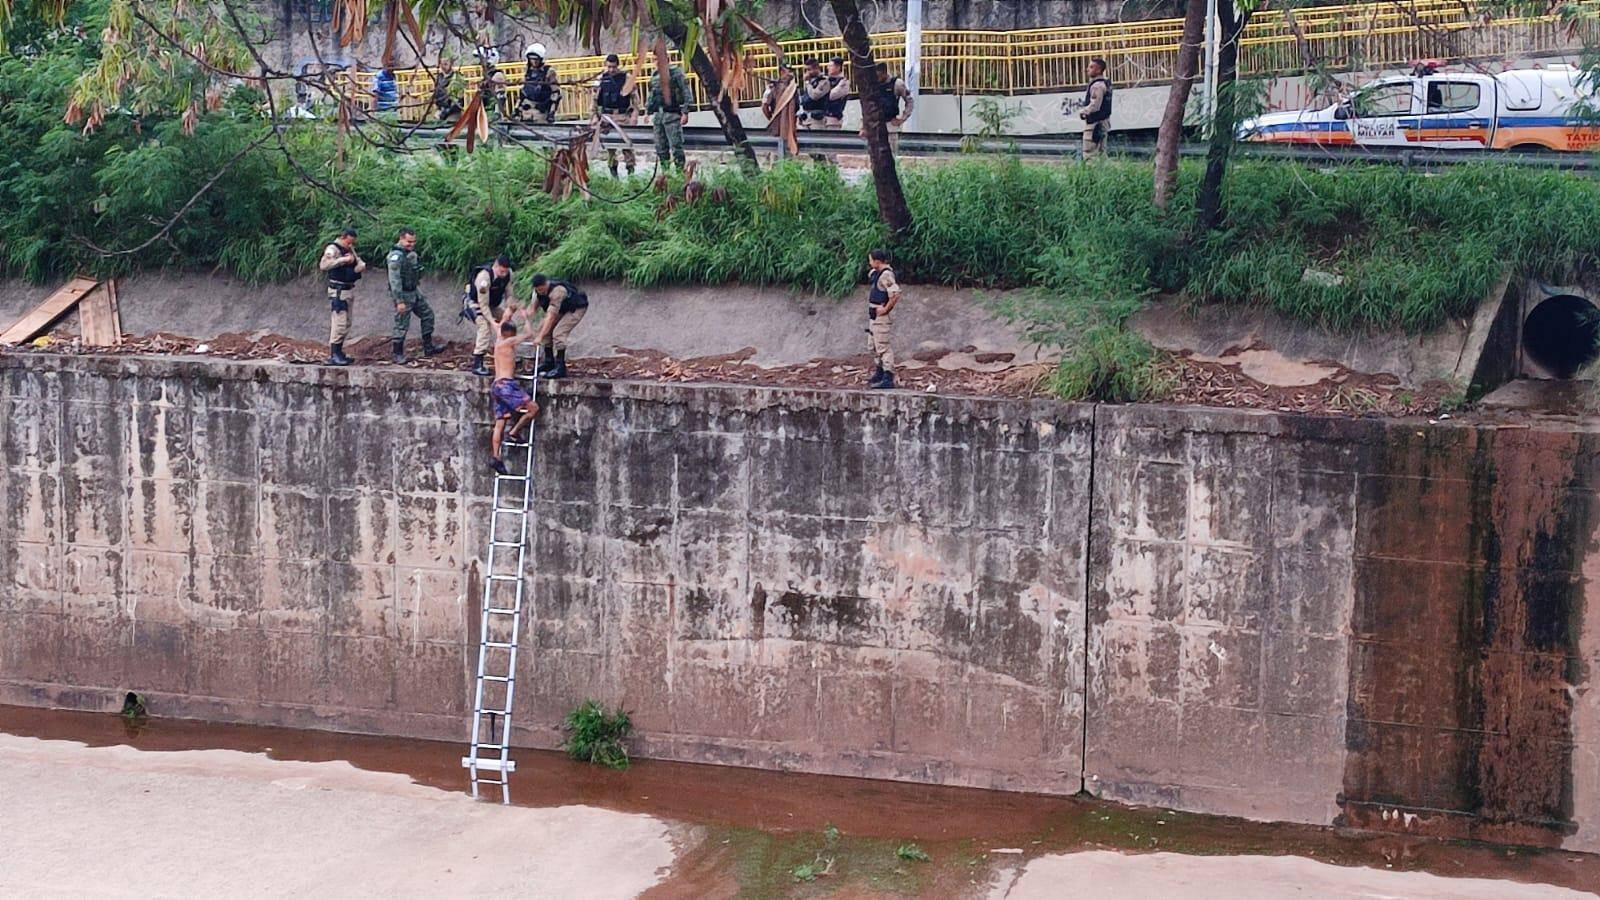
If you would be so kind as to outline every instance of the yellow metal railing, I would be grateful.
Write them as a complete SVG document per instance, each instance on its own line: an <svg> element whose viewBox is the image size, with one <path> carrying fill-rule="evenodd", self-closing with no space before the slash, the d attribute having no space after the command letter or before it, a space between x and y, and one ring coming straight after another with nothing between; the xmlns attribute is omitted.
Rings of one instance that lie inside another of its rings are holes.
<svg viewBox="0 0 1600 900"><path fill-rule="evenodd" d="M1463 0L1409 0L1258 12L1245 30L1240 49L1240 73L1246 77L1301 74L1313 65L1340 70L1401 66L1418 59L1451 60L1504 57L1575 48L1594 35L1591 26L1574 32L1556 15L1505 18L1489 21ZM1181 38L1181 19L1167 19L1006 32L925 30L920 89L932 93L983 94L1024 94L1082 88L1091 57L1106 57L1112 79L1121 87L1170 81ZM561 119L587 119L592 112L593 82L603 68L603 56L584 56L551 60L563 86ZM400 103L395 114L404 121L419 121L432 115L433 76L425 70L417 69L396 72ZM778 67L777 54L764 43L747 47L748 64L737 94L744 103L758 99ZM782 42L784 57L797 67L807 56L849 58L839 37L824 37ZM895 71L903 70L906 52L904 31L873 35L874 56ZM508 115L515 107L526 64L518 61L499 66L507 81L501 112ZM353 81L358 104L370 109L373 72L339 76L344 87ZM481 66L460 66L460 84L469 89L482 79ZM705 108L709 101L693 73L685 68L697 108ZM1600 0L1582 0L1574 5L1593 12ZM620 53L622 69L631 70L634 55ZM647 78L654 60L646 57Z"/></svg>

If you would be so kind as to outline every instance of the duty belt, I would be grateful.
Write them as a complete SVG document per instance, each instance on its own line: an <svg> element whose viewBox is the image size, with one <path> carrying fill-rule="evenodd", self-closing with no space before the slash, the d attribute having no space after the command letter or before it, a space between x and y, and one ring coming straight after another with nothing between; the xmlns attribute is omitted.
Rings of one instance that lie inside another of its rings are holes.
<svg viewBox="0 0 1600 900"><path fill-rule="evenodd" d="M354 283L345 284L330 281L328 284L328 289L342 292L343 291L353 290L355 286Z"/></svg>

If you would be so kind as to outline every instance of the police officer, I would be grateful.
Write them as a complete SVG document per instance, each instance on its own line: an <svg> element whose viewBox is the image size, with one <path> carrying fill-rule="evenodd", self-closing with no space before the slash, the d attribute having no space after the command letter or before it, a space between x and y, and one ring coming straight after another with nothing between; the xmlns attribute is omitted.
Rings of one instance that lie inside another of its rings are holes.
<svg viewBox="0 0 1600 900"><path fill-rule="evenodd" d="M828 87L824 108L825 117L823 126L825 130L841 130L850 91L850 83L844 72L842 57L834 56L829 61L826 77Z"/></svg>
<svg viewBox="0 0 1600 900"><path fill-rule="evenodd" d="M891 148L897 151L900 128L911 115L914 109L915 99L904 79L891 74L886 64L880 63L876 66L880 107L890 136ZM861 136L865 138L865 120L864 115Z"/></svg>
<svg viewBox="0 0 1600 900"><path fill-rule="evenodd" d="M620 71L619 56L610 53L604 60L604 68L595 85L595 105L596 118L604 116L621 125L633 125L635 120L634 97L632 91L627 90L628 73ZM629 175L634 175L636 168L636 156L631 146L625 146L621 153ZM615 147L606 147L608 169L613 177L618 177L617 151ZM612 127L602 120L599 126L601 134L607 133Z"/></svg>
<svg viewBox="0 0 1600 900"><path fill-rule="evenodd" d="M1105 153L1109 122L1112 112L1112 83L1105 76L1107 65L1104 59L1096 57L1090 60L1088 72L1090 80L1079 114L1084 123L1083 138L1083 157L1086 162L1099 157Z"/></svg>
<svg viewBox="0 0 1600 900"><path fill-rule="evenodd" d="M543 361L540 372L548 378L561 378L567 376L566 357L568 339L586 313L589 304L585 293L568 281L550 278L543 274L534 274L532 282L538 308L545 314L535 342L544 347Z"/></svg>
<svg viewBox="0 0 1600 900"><path fill-rule="evenodd" d="M779 63L777 77L770 81L762 97L761 109L764 116L770 123L786 110L780 109L778 104L784 93L788 91L795 81L794 72L787 63ZM788 104L789 109L797 108L798 100L792 95Z"/></svg>
<svg viewBox="0 0 1600 900"><path fill-rule="evenodd" d="M511 286L513 272L509 257L503 254L495 260L477 267L470 276L463 302L461 317L475 323L476 332L473 352L474 374L486 376L491 374L485 363L485 356L494 349L502 305L513 301Z"/></svg>
<svg viewBox="0 0 1600 900"><path fill-rule="evenodd" d="M403 228L387 258L389 291L396 310L392 335L393 359L396 364L405 364L404 344L413 312L418 315L424 356L432 357L444 351L433 343L435 317L430 305L419 289L422 268L416 249L416 234L413 229Z"/></svg>
<svg viewBox="0 0 1600 900"><path fill-rule="evenodd" d="M814 57L807 57L804 61L804 72L800 92L800 123L802 127L810 129L820 129L824 127L828 102L828 96L831 86L821 67L820 61Z"/></svg>
<svg viewBox="0 0 1600 900"><path fill-rule="evenodd" d="M453 60L446 58L440 60L435 76L432 102L441 121L453 122L459 118L463 108L461 97L462 93L461 76L456 72Z"/></svg>
<svg viewBox="0 0 1600 900"><path fill-rule="evenodd" d="M326 275L327 295L331 310L329 365L348 366L353 362L344 352L343 344L350 330L350 307L355 286L367 266L355 251L356 231L348 227L336 239L326 244L318 268Z"/></svg>
<svg viewBox="0 0 1600 900"><path fill-rule="evenodd" d="M537 43L529 47L525 55L527 66L520 94L519 115L524 121L539 124L553 123L561 98L561 93L555 70L545 64L546 46Z"/></svg>
<svg viewBox="0 0 1600 900"><path fill-rule="evenodd" d="M869 383L869 389L892 389L895 385L893 370L895 361L891 340L891 313L900 300L902 292L889 261L889 252L883 249L874 249L869 253L870 285L868 300L868 321L869 347L874 358L875 367Z"/></svg>
<svg viewBox="0 0 1600 900"><path fill-rule="evenodd" d="M501 102L503 93L508 83L505 74L499 70L498 65L500 60L499 51L491 46L480 46L474 51L482 67L482 75L477 88L485 115L492 121L497 121L502 114Z"/></svg>
<svg viewBox="0 0 1600 900"><path fill-rule="evenodd" d="M689 102L689 89L686 77L678 66L671 66L667 75L671 97L669 102L663 95L662 81L663 73L657 71L652 80L646 107L646 111L653 114L652 119L657 157L663 167L667 166L669 158L682 170L685 165L682 124L684 112Z"/></svg>

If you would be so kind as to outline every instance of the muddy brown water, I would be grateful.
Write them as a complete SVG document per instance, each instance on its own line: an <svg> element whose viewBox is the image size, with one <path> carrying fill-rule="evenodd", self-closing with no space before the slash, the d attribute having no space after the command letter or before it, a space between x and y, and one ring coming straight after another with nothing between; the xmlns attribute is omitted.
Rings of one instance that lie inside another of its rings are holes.
<svg viewBox="0 0 1600 900"><path fill-rule="evenodd" d="M1080 797L1055 797L644 760L621 772L576 763L556 753L520 749L510 786L511 803L535 808L579 804L664 818L704 829L707 838L681 861L676 874L652 896L787 896L791 886L813 894L813 885L793 885L790 862L819 852L847 859L853 854L883 856L905 842L914 842L936 861L911 880L894 881L908 866L890 867L887 881L854 884L845 876L819 888L834 896L879 896L921 892L952 896L982 884L975 876L994 864L1018 865L1035 856L1091 848L1207 854L1294 854L1337 864L1552 884L1590 891L1600 890L1600 856L1299 825L1273 824L1111 804ZM468 789L459 744L157 718L133 724L116 715L0 706L0 732L43 739L76 741L91 746L128 746L150 752L214 749L259 753L273 759L311 762L344 761L360 769L404 775L421 784L455 792ZM498 803L498 789L486 792Z"/></svg>

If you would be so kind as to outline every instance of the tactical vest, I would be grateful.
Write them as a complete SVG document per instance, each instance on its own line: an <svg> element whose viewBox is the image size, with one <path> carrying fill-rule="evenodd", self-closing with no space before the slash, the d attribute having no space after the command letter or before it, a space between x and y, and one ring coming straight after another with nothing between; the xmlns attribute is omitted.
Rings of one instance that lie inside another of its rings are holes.
<svg viewBox="0 0 1600 900"><path fill-rule="evenodd" d="M476 298L476 281L479 273L488 272L491 278L489 290L489 305L494 308L501 305L513 274L512 270L508 269L506 275L502 277L496 277L493 272L493 262L479 266L474 270L471 279L473 297Z"/></svg>
<svg viewBox="0 0 1600 900"><path fill-rule="evenodd" d="M901 80L897 77L892 77L886 82L881 82L879 86L879 100L885 122L898 117L900 109L900 97L896 91L896 87Z"/></svg>
<svg viewBox="0 0 1600 900"><path fill-rule="evenodd" d="M326 273L328 287L343 290L351 289L362 276L356 269L356 265L352 262L329 269ZM339 256L351 255L353 251L347 250L336 242L329 242L324 251L329 247L333 247Z"/></svg>
<svg viewBox="0 0 1600 900"><path fill-rule="evenodd" d="M1112 85L1109 79L1102 77L1090 81L1089 90L1086 95L1087 102L1093 89L1094 84L1102 82L1105 86L1105 93L1099 110L1085 117L1084 121L1089 124L1095 124L1108 120L1112 113Z"/></svg>
<svg viewBox="0 0 1600 900"><path fill-rule="evenodd" d="M529 67L526 77L521 89L521 96L542 110L551 105L553 90L549 80L552 73L549 66L537 68Z"/></svg>
<svg viewBox="0 0 1600 900"><path fill-rule="evenodd" d="M624 98L623 90L628 74L620 71L614 74L602 73L599 78L596 104L602 111L622 111L631 108L631 98Z"/></svg>
<svg viewBox="0 0 1600 900"><path fill-rule="evenodd" d="M412 252L405 249L398 244L390 251L400 253L403 261L400 272L400 286L402 291L409 293L414 292L418 289L420 282L420 264L412 264Z"/></svg>
<svg viewBox="0 0 1600 900"><path fill-rule="evenodd" d="M586 294L570 282L554 279L548 281L548 289L546 293L538 296L537 305L541 311L547 311L550 303L549 293L559 286L567 292L558 308L558 313L564 315L579 309L584 309L588 307L588 303Z"/></svg>
<svg viewBox="0 0 1600 900"><path fill-rule="evenodd" d="M820 98L812 98L807 90L801 90L800 95L801 108L808 112L819 113L825 113L829 102L826 94ZM808 88L818 80L826 82L826 76L818 76L818 79L807 79L804 86Z"/></svg>
<svg viewBox="0 0 1600 900"><path fill-rule="evenodd" d="M871 288L869 293L868 302L870 306L881 306L886 304L890 298L889 292L879 287L880 280L884 273L894 271L889 266L873 271L870 277Z"/></svg>
<svg viewBox="0 0 1600 900"><path fill-rule="evenodd" d="M843 119L848 101L848 97L839 100L826 99L825 104L826 114L830 117ZM846 77L842 75L836 78L832 76L828 76L830 92Z"/></svg>

